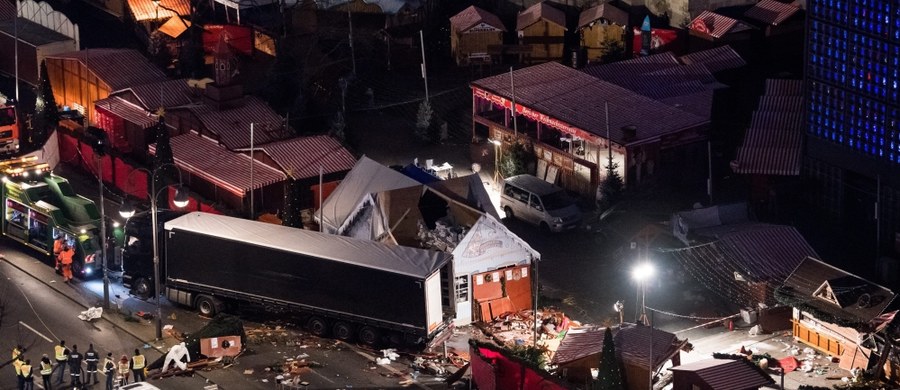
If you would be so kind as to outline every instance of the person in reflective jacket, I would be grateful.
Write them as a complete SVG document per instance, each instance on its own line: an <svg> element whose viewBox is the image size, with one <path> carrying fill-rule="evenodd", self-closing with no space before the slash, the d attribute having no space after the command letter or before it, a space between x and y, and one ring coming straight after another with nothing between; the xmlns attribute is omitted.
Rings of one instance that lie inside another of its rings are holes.
<svg viewBox="0 0 900 390"><path fill-rule="evenodd" d="M51 381L53 366L47 354L44 354L41 360L40 365L40 373L42 377L44 390L52 390Z"/></svg>

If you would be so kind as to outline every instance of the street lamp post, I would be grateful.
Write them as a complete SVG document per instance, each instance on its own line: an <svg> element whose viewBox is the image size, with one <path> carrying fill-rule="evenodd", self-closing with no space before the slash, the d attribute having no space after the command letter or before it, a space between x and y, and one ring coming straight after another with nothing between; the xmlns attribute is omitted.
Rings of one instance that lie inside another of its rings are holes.
<svg viewBox="0 0 900 390"><path fill-rule="evenodd" d="M632 271L632 276L639 284L640 298L641 306L639 322L649 326L649 323L646 312L645 296L646 282L654 275L655 271L653 265L647 262L644 262L635 267Z"/></svg>
<svg viewBox="0 0 900 390"><path fill-rule="evenodd" d="M500 179L501 181L502 176L500 172L500 166L501 158L500 154L502 145L501 141L494 139L489 139L488 141L495 146L495 160L494 169L495 173L494 178L495 183L499 184Z"/></svg>
<svg viewBox="0 0 900 390"><path fill-rule="evenodd" d="M165 163L151 171L145 168L137 168L129 174L129 180L134 172L138 170L145 171L150 175L151 186L150 193L151 212L154 278L154 291L156 303L156 340L162 339L162 320L160 296L160 279L159 256L158 225L158 196L161 191L174 185L169 183L158 190L156 188L156 176L160 169L168 165L175 167L179 174L179 181L176 188L176 192L173 202L176 207L183 208L188 204L188 197L186 192L182 186L182 181L181 172L176 165L169 163ZM125 218L129 218L135 214L135 208L127 199L123 204L120 210L120 215Z"/></svg>

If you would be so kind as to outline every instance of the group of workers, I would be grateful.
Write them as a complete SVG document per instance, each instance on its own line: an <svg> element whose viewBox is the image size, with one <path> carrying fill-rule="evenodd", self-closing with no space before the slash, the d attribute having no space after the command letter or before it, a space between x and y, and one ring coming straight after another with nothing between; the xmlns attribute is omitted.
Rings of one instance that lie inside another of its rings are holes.
<svg viewBox="0 0 900 390"><path fill-rule="evenodd" d="M53 250L56 261L56 269L61 272L65 283L69 283L73 278L72 269L72 263L75 255L75 251L73 247L67 243L63 236L59 236L54 242Z"/></svg>
<svg viewBox="0 0 900 390"><path fill-rule="evenodd" d="M25 350L20 344L12 350L12 359L17 378L18 390L33 390L35 369L41 375L44 390L52 390L53 386L52 377L54 373L59 372L55 385L62 385L67 367L70 373L70 383L73 389L80 389L86 386L99 383L98 376L98 368L106 377L106 390L112 390L117 386L125 386L128 382L129 376L133 375L135 382L146 381L145 371L146 363L145 356L141 354L139 349L134 349L134 355L130 358L124 354L117 362L113 357L113 352L108 352L101 366L100 361L100 356L94 349L93 344L89 344L88 350L83 354L78 351L77 345L72 345L71 349L65 346L65 341L61 340L58 345L54 347L54 357L55 363L51 361L47 354L43 355L37 366L33 366L30 359L25 358ZM82 368L82 363L86 363L86 368Z"/></svg>

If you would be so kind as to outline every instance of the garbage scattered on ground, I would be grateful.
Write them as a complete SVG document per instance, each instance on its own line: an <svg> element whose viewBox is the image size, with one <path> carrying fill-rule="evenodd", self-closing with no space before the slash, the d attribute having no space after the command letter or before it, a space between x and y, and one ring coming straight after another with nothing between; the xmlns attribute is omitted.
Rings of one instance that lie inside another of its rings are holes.
<svg viewBox="0 0 900 390"><path fill-rule="evenodd" d="M102 318L103 308L101 307L93 307L81 312L78 316L78 318L84 321L91 321L98 318Z"/></svg>

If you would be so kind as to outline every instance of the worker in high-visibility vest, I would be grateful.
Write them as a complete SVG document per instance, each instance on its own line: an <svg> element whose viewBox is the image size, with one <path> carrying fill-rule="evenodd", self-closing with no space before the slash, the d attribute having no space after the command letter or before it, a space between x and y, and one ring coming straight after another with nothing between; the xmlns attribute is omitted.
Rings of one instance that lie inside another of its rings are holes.
<svg viewBox="0 0 900 390"><path fill-rule="evenodd" d="M33 368L29 359L25 359L24 364L20 367L21 373L22 378L23 376L23 390L34 390L33 381Z"/></svg>
<svg viewBox="0 0 900 390"><path fill-rule="evenodd" d="M18 357L19 355L25 352L25 349L20 345L16 345L12 350L11 358L14 362Z"/></svg>
<svg viewBox="0 0 900 390"><path fill-rule="evenodd" d="M25 363L24 359L24 355L20 353L16 357L13 361L13 366L15 371L17 382L17 389L22 390L24 387L24 378L22 374L22 367Z"/></svg>
<svg viewBox="0 0 900 390"><path fill-rule="evenodd" d="M60 373L56 382L56 384L61 384L63 381L63 379L67 365L69 350L65 345L65 341L61 339L59 345L55 346L55 358L57 365L53 368L52 372L59 370Z"/></svg>
<svg viewBox="0 0 900 390"><path fill-rule="evenodd" d="M106 376L106 390L114 390L113 380L116 375L116 362L114 361L112 352L108 352L106 356L105 360L103 364L103 371Z"/></svg>
<svg viewBox="0 0 900 390"><path fill-rule="evenodd" d="M73 278L72 269L72 263L74 259L75 252L73 248L68 245L64 245L63 250L59 255L59 259L61 264L64 282L67 283Z"/></svg>
<svg viewBox="0 0 900 390"><path fill-rule="evenodd" d="M130 373L130 361L126 355L122 355L122 356L118 364L118 371L119 385L123 386L127 385Z"/></svg>
<svg viewBox="0 0 900 390"><path fill-rule="evenodd" d="M145 362L145 357L141 354L139 349L135 349L133 358L131 358L130 367L133 373L135 383L136 382L144 381L146 380L144 372Z"/></svg>
<svg viewBox="0 0 900 390"><path fill-rule="evenodd" d="M41 359L40 366L40 373L42 377L44 390L52 390L51 382L51 378L53 367L49 357L45 353Z"/></svg>
<svg viewBox="0 0 900 390"><path fill-rule="evenodd" d="M61 235L55 239L53 248L54 258L56 262L55 267L56 271L61 273L61 266L59 258L59 254L63 251L65 244L64 236Z"/></svg>

